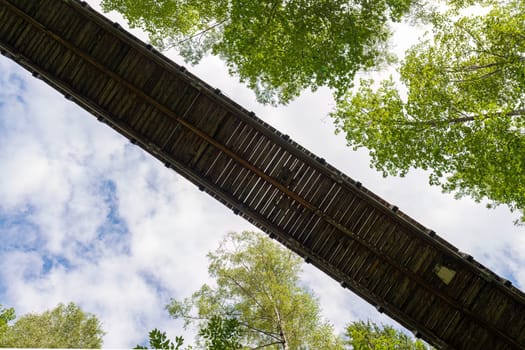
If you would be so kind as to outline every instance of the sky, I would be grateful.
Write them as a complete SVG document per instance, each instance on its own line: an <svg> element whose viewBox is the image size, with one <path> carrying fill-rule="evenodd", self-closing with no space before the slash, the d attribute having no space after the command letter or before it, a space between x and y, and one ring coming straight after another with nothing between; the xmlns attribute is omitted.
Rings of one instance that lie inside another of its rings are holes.
<svg viewBox="0 0 525 350"><path fill-rule="evenodd" d="M0 56L0 303L5 307L14 307L19 315L53 308L60 302L74 302L100 319L105 332L104 347L111 348L131 347L144 340L149 330L157 328L167 331L169 336L184 335L191 341L192 331L183 331L181 322L169 318L164 306L172 299L182 299L210 280L207 274L206 252L216 249L221 238L230 231L257 230L251 225L152 157L11 61ZM189 70L292 138L409 215L523 290L525 285L525 228L512 225L517 216L503 207L492 210L469 199L455 200L453 196L428 185L427 174L415 170L404 178L385 178L370 168L367 150L353 151L347 147L343 135L334 135L334 127L328 115L334 104L327 89L322 89L314 93L307 92L289 105L276 108L257 104L252 92L229 76L220 59L209 57ZM395 323L311 265L305 265L301 282L318 295L325 316L340 333L349 321L368 319L382 323ZM400 25L394 40L397 51L402 51L416 39L413 30ZM181 65L185 63L170 51L167 55ZM125 24L117 14L110 14L111 18ZM98 9L97 0L90 0L90 6ZM132 31L143 38L143 33Z"/></svg>

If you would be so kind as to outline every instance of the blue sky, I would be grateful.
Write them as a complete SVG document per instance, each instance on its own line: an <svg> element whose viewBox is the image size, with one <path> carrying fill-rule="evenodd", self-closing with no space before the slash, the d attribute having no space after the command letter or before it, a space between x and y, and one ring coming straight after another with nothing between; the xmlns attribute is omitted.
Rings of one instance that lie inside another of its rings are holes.
<svg viewBox="0 0 525 350"><path fill-rule="evenodd" d="M15 307L18 313L40 312L62 302L73 301L100 317L106 332L105 347L130 347L141 341L150 329L157 327L168 331L170 335L185 334L180 323L170 319L164 309L170 298L184 298L208 280L205 254L216 247L221 237L229 231L253 230L253 227L119 135L4 57L0 57L0 235L0 304ZM413 172L405 178L384 178L369 168L366 151L353 152L345 146L344 137L336 137L328 113L333 106L329 92L322 89L315 94L307 93L286 107L273 108L257 105L251 92L231 78L219 60L209 58L191 71L224 92L268 122L404 211L521 288L525 285L525 228L511 225L515 215L502 208L487 210L484 206L467 199L459 201L428 186L425 172ZM387 318L308 264L302 280L319 295L325 316L341 331L350 320L370 318L379 322L390 322ZM406 33L401 27L398 42L405 46ZM170 54L180 64L181 59Z"/></svg>

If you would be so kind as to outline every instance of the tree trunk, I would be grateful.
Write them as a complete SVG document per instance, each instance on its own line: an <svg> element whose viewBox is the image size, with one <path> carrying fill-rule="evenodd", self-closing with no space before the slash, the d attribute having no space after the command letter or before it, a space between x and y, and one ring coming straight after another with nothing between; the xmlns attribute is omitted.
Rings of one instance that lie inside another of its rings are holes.
<svg viewBox="0 0 525 350"><path fill-rule="evenodd" d="M274 308L276 315L279 328L280 335L283 347L284 350L289 350L289 347L288 340L284 331L283 323L278 309L275 305Z"/></svg>

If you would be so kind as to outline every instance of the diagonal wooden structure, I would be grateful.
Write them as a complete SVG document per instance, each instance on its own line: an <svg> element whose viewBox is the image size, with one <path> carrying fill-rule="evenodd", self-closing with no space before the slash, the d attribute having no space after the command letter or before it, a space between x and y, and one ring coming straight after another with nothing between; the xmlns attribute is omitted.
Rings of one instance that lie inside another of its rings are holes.
<svg viewBox="0 0 525 350"><path fill-rule="evenodd" d="M184 176L215 198L278 240L354 292L439 349L525 349L525 295L517 289L424 227L296 143L202 81L89 8L84 2L73 0L0 0L0 47L4 55L8 56L123 135Z"/></svg>

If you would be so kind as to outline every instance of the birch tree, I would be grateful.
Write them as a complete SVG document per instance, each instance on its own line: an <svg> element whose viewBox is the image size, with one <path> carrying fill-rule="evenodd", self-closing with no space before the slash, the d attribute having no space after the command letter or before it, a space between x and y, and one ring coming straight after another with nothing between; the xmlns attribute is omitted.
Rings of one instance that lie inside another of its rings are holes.
<svg viewBox="0 0 525 350"><path fill-rule="evenodd" d="M302 260L292 252L280 246L261 234L250 232L228 234L217 250L208 254L209 262L209 275L216 281L216 286L204 285L190 297L183 301L173 300L167 308L172 317L185 319L187 325L195 322L200 329L208 329L208 338L201 332L198 342L202 345L219 331L231 335L232 349L343 349L343 340L334 334L333 327L322 318L318 301L311 291L301 285L299 278ZM208 322L215 317L215 322L230 323L229 329L222 325L213 325Z"/></svg>

